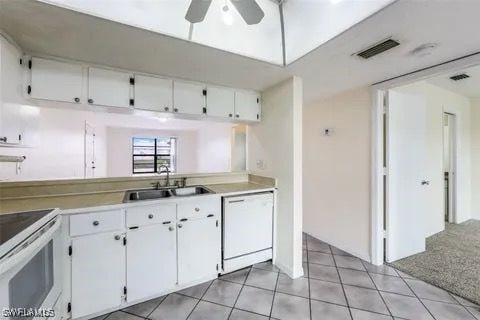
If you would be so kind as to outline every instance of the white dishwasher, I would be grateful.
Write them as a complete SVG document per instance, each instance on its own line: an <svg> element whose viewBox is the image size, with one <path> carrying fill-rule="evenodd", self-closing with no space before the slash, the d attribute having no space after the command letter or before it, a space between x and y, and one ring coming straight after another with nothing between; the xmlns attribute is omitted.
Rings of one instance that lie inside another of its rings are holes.
<svg viewBox="0 0 480 320"><path fill-rule="evenodd" d="M223 227L222 231L223 267L223 272L228 273L272 258L273 228L273 212L274 198L272 192L266 192L239 196L223 197Z"/></svg>

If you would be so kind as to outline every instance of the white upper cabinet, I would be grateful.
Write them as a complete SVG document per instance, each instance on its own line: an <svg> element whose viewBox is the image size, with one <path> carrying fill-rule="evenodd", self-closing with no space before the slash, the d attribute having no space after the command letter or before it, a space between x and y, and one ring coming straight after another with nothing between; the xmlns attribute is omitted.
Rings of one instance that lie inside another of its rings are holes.
<svg viewBox="0 0 480 320"><path fill-rule="evenodd" d="M173 81L169 79L139 75L135 75L134 97L135 101L135 108L154 111L165 112L173 111Z"/></svg>
<svg viewBox="0 0 480 320"><path fill-rule="evenodd" d="M195 115L203 114L205 106L205 92L206 88L204 84L198 83L178 81L174 81L174 112L179 113Z"/></svg>
<svg viewBox="0 0 480 320"><path fill-rule="evenodd" d="M67 63L40 58L32 57L31 62L31 81L30 94L31 98L44 99L76 103L80 103L82 98L82 66L80 65Z"/></svg>
<svg viewBox="0 0 480 320"><path fill-rule="evenodd" d="M131 88L130 79L134 76L130 73L110 70L90 67L88 73L88 103L98 105L104 106L123 107L128 108L130 105L130 90Z"/></svg>
<svg viewBox="0 0 480 320"><path fill-rule="evenodd" d="M207 88L206 105L207 111L207 115L211 116L227 118L233 118L234 114L235 95L235 91L230 88L210 86Z"/></svg>
<svg viewBox="0 0 480 320"><path fill-rule="evenodd" d="M251 91L235 91L235 119L241 120L252 121L260 121L261 117L261 107L260 96L258 93Z"/></svg>
<svg viewBox="0 0 480 320"><path fill-rule="evenodd" d="M26 102L24 91L24 69L20 63L22 58L22 54L19 50L0 35L0 145L6 144L31 145L33 141L29 138L35 137L35 131L38 121L38 112L36 112L35 107L29 106Z"/></svg>

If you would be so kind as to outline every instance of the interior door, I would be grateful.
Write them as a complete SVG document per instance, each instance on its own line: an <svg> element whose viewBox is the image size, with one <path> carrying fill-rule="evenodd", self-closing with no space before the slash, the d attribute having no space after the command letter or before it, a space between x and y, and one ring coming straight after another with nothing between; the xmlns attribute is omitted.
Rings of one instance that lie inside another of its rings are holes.
<svg viewBox="0 0 480 320"><path fill-rule="evenodd" d="M189 219L186 221L181 221L177 224L178 250L178 283L181 285L208 278L214 276L219 272L217 268L220 261L221 243L219 224L216 216L206 218Z"/></svg>
<svg viewBox="0 0 480 320"><path fill-rule="evenodd" d="M388 97L387 159L388 163L387 212L386 217L387 237L386 260L390 262L425 251L426 227L426 214L427 204L426 189L429 183L425 176L427 143L426 136L426 102L424 97L417 95L392 90L388 90Z"/></svg>
<svg viewBox="0 0 480 320"><path fill-rule="evenodd" d="M135 301L152 296L160 292L171 289L175 286L177 279L176 258L176 237L175 226L172 224L156 224L131 228L127 232L127 283L128 293L127 297L129 302Z"/></svg>

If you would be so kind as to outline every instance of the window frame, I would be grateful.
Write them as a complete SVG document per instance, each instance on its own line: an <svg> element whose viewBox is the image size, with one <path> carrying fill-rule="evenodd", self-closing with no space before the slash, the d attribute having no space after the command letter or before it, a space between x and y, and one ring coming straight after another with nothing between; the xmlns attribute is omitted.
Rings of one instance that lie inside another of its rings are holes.
<svg viewBox="0 0 480 320"><path fill-rule="evenodd" d="M145 174L160 173L158 170L158 158L168 156L170 161L169 167L170 173L175 173L177 169L176 163L177 155L177 137L173 136L168 137L153 138L149 137L132 137L132 174ZM149 171L135 172L135 157L153 157L153 171ZM153 140L154 143L153 148L153 153L145 154L135 154L135 147L139 147L135 145L135 139ZM174 145L174 151L170 150L170 154L164 154L158 153L158 140L168 138L171 144L173 139L175 140ZM172 162L174 162L173 165L173 171L172 168Z"/></svg>

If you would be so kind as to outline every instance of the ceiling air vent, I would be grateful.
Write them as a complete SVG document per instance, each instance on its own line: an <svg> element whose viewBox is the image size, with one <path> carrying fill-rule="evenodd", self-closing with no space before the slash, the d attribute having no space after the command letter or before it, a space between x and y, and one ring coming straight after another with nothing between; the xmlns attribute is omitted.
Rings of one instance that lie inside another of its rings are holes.
<svg viewBox="0 0 480 320"><path fill-rule="evenodd" d="M400 43L396 41L391 39L388 39L356 54L360 57L365 58L363 59L368 59L379 54L391 49L399 45L400 45Z"/></svg>
<svg viewBox="0 0 480 320"><path fill-rule="evenodd" d="M451 80L456 81L457 81L469 78L470 76L464 73L456 75L450 77Z"/></svg>

